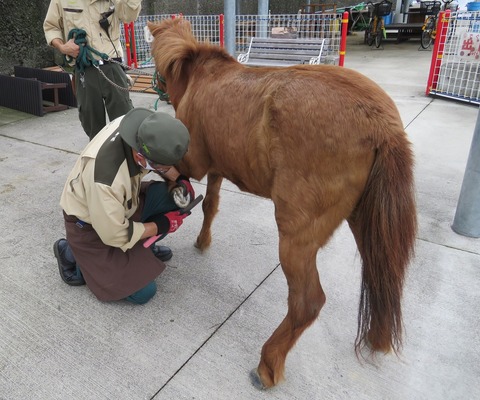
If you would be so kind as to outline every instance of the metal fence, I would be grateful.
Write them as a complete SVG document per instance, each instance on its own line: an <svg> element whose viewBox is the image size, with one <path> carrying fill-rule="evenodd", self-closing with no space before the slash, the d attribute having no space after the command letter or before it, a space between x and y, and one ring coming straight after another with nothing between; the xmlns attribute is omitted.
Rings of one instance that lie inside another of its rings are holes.
<svg viewBox="0 0 480 400"><path fill-rule="evenodd" d="M180 17L173 15L167 15L157 15L139 16L134 25L134 30L136 53L138 65L139 68L154 67L154 62L150 46L151 38L147 26L147 21L158 23L163 19ZM214 44L220 44L220 15L206 15L204 16L182 16L191 23L194 36L200 41L209 41ZM121 41L125 47L125 36L122 30Z"/></svg>
<svg viewBox="0 0 480 400"><path fill-rule="evenodd" d="M431 83L427 89L429 94L451 98L480 105L480 12L462 11L451 14L449 19L439 20L439 25L437 39L440 45L436 44L432 58ZM441 27L442 21L446 27L442 32Z"/></svg>
<svg viewBox="0 0 480 400"><path fill-rule="evenodd" d="M235 44L235 56L247 50L252 36L267 37L314 38L326 38L323 54L329 63L337 64L340 51L342 13L323 14L316 14L270 15L266 16L250 15L236 15ZM153 67L154 63L150 49L150 39L147 27L147 21L158 22L163 19L179 17L170 15L152 15L148 16L140 16L134 24L135 45L138 64L138 68ZM208 41L214 44L223 45L221 41L222 15L203 15L199 16L182 16L191 23L194 36L200 41ZM125 48L125 37L122 31L122 43Z"/></svg>

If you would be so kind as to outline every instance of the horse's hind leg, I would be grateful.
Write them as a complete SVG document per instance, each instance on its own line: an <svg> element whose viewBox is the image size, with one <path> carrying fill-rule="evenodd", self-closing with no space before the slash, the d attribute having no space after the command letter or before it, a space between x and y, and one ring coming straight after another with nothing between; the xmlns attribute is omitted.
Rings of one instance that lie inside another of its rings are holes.
<svg viewBox="0 0 480 400"><path fill-rule="evenodd" d="M202 251L209 247L211 243L211 226L215 216L218 211L219 199L219 193L223 178L222 176L210 173L208 173L207 180L207 186L205 199L203 201L202 206L204 217L202 227L196 241L195 246Z"/></svg>
<svg viewBox="0 0 480 400"><path fill-rule="evenodd" d="M316 255L320 244L312 229L308 229L300 234L280 234L280 259L283 270L286 276L289 289L288 302L288 311L285 318L262 348L260 363L256 371L252 371L251 378L254 385L258 388L266 388L274 386L283 379L286 355L303 332L317 317L326 300L325 294L321 286L316 265Z"/></svg>

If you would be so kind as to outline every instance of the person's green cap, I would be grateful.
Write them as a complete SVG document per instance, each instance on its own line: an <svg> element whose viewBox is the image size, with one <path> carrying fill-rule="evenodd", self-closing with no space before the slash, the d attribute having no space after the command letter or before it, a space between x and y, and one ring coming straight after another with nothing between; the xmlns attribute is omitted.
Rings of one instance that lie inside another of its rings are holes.
<svg viewBox="0 0 480 400"><path fill-rule="evenodd" d="M160 112L154 112L145 108L138 107L131 110L124 116L119 126L119 132L123 140L130 146L148 159L156 163L164 165L174 165L183 158L188 148L190 137L187 129L183 123L179 120L166 113Z"/></svg>

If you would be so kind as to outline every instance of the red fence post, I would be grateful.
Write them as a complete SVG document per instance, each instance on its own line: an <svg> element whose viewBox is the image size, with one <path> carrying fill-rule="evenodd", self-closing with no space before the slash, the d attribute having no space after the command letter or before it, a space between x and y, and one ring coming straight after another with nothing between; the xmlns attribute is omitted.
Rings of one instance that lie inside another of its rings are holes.
<svg viewBox="0 0 480 400"><path fill-rule="evenodd" d="M129 23L124 23L124 29L125 43L127 62L127 64L130 68L133 64L135 68L138 68L138 62L137 58L135 38L134 27L134 21Z"/></svg>
<svg viewBox="0 0 480 400"><path fill-rule="evenodd" d="M219 43L221 47L224 47L224 16L225 15L221 14L219 16Z"/></svg>
<svg viewBox="0 0 480 400"><path fill-rule="evenodd" d="M426 94L428 96L432 90L436 89L438 82L438 77L440 70L446 39L446 35L449 23L450 17L450 10L448 10L439 12L439 17L437 26L436 31L437 31L432 56L429 74L427 83Z"/></svg>
<svg viewBox="0 0 480 400"><path fill-rule="evenodd" d="M133 60L131 60L135 68L138 68L138 62L136 48L136 41L134 27L134 22L132 22L128 25L130 25L131 33L130 39L131 39L132 59Z"/></svg>
<svg viewBox="0 0 480 400"><path fill-rule="evenodd" d="M348 26L349 14L346 10L343 14L341 24L341 37L339 53L339 66L343 67L344 66L344 62L346 51L346 42L348 30Z"/></svg>
<svg viewBox="0 0 480 400"><path fill-rule="evenodd" d="M131 66L131 56L130 43L129 24L125 23L124 24L124 28L125 44L127 60L127 65L130 66Z"/></svg>

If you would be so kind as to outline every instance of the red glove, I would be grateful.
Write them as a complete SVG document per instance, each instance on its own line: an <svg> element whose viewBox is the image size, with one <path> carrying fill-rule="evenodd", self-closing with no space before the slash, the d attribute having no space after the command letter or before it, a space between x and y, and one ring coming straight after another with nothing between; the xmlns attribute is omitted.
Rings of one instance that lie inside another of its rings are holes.
<svg viewBox="0 0 480 400"><path fill-rule="evenodd" d="M172 233L176 231L183 223L183 220L191 213L180 214L180 211L171 211L173 212L166 213L165 216L169 221L169 229L167 233Z"/></svg>
<svg viewBox="0 0 480 400"><path fill-rule="evenodd" d="M157 214L152 216L145 221L148 222L154 222L157 226L157 235L160 235L174 232L182 225L183 221L190 213L180 214L180 211L172 211L165 214Z"/></svg>

